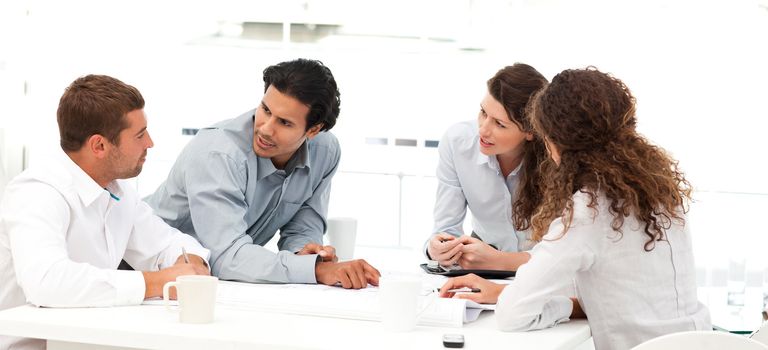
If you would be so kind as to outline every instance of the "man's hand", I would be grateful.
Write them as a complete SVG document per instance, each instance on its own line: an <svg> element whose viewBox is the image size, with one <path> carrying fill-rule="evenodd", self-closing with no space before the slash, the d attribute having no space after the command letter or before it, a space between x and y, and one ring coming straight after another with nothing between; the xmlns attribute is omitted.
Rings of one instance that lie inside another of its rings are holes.
<svg viewBox="0 0 768 350"><path fill-rule="evenodd" d="M440 297L447 298L453 298L468 299L483 304L493 304L497 303L498 297L506 286L494 283L484 279L474 274L470 274L462 276L448 279L444 285L440 289ZM458 293L448 292L452 289L465 288L477 288L481 291L476 293L470 292L460 292Z"/></svg>
<svg viewBox="0 0 768 350"><path fill-rule="evenodd" d="M175 281L178 276L187 275L210 275L210 273L204 265L193 263L188 264L184 263L182 257L182 262L161 270L152 272L142 272L145 283L145 298L158 297L162 296L163 286L168 282ZM171 299L176 299L176 293L175 289L171 289ZM192 261L192 255L190 255L190 261Z"/></svg>
<svg viewBox="0 0 768 350"><path fill-rule="evenodd" d="M335 253L335 248L329 245L325 246L320 245L315 243L308 243L299 251L295 253L298 255L304 255L317 254L321 257L323 262L337 262L338 258Z"/></svg>
<svg viewBox="0 0 768 350"><path fill-rule="evenodd" d="M369 284L376 286L379 284L380 272L364 260L360 259L337 263L339 262L317 262L315 269L316 279L318 283L329 285L335 285L339 282L344 289L358 289L365 288Z"/></svg>
<svg viewBox="0 0 768 350"><path fill-rule="evenodd" d="M462 255L462 246L467 237L463 236L458 238L449 234L443 233L438 233L431 238L428 245L428 253L431 259L438 261L439 264L443 266L450 266L458 262Z"/></svg>
<svg viewBox="0 0 768 350"><path fill-rule="evenodd" d="M210 271L208 265L202 257L192 254L187 254L189 261L189 265L192 265L195 270L197 275L210 275ZM185 264L184 257L182 254L177 259L174 265Z"/></svg>

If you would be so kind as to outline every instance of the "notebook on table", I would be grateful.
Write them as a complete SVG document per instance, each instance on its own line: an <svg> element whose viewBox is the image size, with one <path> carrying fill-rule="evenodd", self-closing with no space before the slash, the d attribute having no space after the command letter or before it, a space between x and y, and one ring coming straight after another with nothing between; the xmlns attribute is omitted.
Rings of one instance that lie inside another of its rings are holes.
<svg viewBox="0 0 768 350"><path fill-rule="evenodd" d="M460 276L468 274L475 274L486 279L504 279L515 276L516 271L508 270L499 270L477 269L463 269L457 266L449 267L445 267L438 265L435 267L430 266L426 263L420 264L421 268L430 274L452 277Z"/></svg>

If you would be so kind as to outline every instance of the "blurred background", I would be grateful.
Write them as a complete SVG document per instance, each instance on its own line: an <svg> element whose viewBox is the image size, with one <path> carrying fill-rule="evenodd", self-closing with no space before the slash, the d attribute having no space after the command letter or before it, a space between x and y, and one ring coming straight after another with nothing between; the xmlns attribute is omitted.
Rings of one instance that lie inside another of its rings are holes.
<svg viewBox="0 0 768 350"><path fill-rule="evenodd" d="M768 208L765 156L768 107L768 0L650 1L482 0L398 0L376 1L329 0L53 1L16 0L0 2L0 188L18 172L59 148L55 111L64 88L77 77L92 73L111 75L139 88L147 102L145 109L155 145L136 184L143 196L150 193L163 181L175 158L197 129L235 116L258 105L263 91L261 71L270 64L300 57L322 60L335 74L342 94L342 113L333 133L340 139L343 154L340 169L333 182L330 215L358 218L357 245L418 250L430 233L435 189L436 144L449 124L475 118L487 79L503 66L519 62L530 63L550 79L562 69L593 65L622 79L638 98L639 131L674 155L697 190L689 220L694 233L700 286L720 286L736 278L749 287L768 282L766 225L758 224Z"/></svg>

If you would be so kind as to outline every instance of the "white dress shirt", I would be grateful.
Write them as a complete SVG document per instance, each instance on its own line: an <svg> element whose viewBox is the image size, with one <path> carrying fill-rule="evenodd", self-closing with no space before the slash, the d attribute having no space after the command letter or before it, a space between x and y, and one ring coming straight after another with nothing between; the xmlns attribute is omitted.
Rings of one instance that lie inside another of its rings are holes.
<svg viewBox="0 0 768 350"><path fill-rule="evenodd" d="M458 237L464 233L462 227L467 208L472 212L472 231L485 242L494 246L501 251L510 252L529 250L533 244L527 238L528 231L517 232L514 227L512 216L512 205L519 181L519 173L522 163L505 178L502 174L496 157L482 154L479 148L479 136L477 123L473 121L466 121L455 124L448 129L439 144L438 151L440 157L436 173L438 182L438 186L433 214L434 218L433 234L444 232Z"/></svg>
<svg viewBox="0 0 768 350"><path fill-rule="evenodd" d="M667 333L696 330L712 330L708 310L697 299L694 262L690 233L687 227L675 222L666 232L666 240L656 242L655 249L647 252L643 247L648 238L643 232L643 226L632 216L625 218L621 236L611 228L613 217L606 208L608 203L604 196L598 196L598 213L588 207L589 195L578 192L574 196L574 213L573 222L567 233L558 240L564 227L560 218L554 220L543 240L533 248L531 260L519 268L515 280L503 290L498 300L496 314L500 329L508 331L521 331L545 328L568 320L572 310L572 302L566 297L556 295L558 290L575 279L579 302L587 315L596 349L628 349L645 341Z"/></svg>
<svg viewBox="0 0 768 350"><path fill-rule="evenodd" d="M185 247L188 253L207 259L210 253L193 238L170 227L152 213L151 208L139 198L134 185L123 180L116 180L103 189L62 151L39 167L27 169L8 184L0 209L0 310L30 303L37 306L56 307L99 307L140 304L144 300L145 284L141 271L153 271L173 265ZM0 335L0 349L35 349L44 347L44 342L37 340L14 338ZM115 270L123 258L138 271Z"/></svg>

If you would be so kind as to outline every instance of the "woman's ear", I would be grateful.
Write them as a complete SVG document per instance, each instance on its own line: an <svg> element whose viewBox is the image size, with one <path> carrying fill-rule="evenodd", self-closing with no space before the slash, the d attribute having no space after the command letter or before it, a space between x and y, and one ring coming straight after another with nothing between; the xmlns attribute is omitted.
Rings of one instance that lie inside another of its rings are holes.
<svg viewBox="0 0 768 350"><path fill-rule="evenodd" d="M534 137L533 133L525 133L525 140L528 141L533 141L535 137Z"/></svg>

